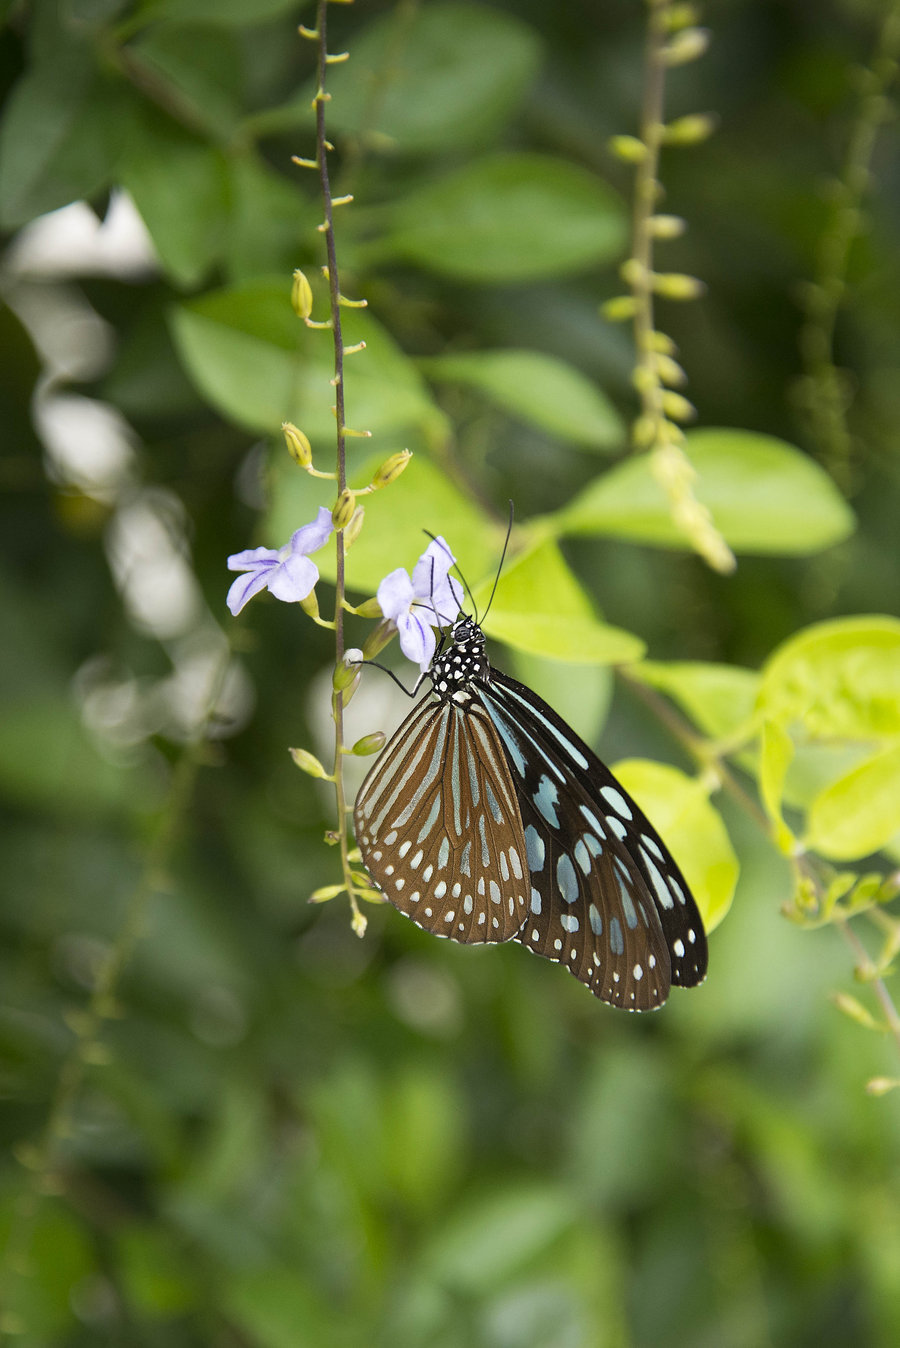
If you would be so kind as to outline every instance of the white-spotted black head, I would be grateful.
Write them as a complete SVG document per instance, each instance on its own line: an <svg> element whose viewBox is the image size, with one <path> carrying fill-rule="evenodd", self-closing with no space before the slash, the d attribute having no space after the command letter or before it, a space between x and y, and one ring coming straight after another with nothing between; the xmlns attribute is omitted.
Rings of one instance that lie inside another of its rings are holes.
<svg viewBox="0 0 900 1348"><path fill-rule="evenodd" d="M446 650L435 658L428 672L435 692L442 701L451 700L462 702L468 699L467 686L473 682L489 682L490 667L485 648L485 639L479 624L469 617L462 617L454 623L451 633L451 643Z"/></svg>

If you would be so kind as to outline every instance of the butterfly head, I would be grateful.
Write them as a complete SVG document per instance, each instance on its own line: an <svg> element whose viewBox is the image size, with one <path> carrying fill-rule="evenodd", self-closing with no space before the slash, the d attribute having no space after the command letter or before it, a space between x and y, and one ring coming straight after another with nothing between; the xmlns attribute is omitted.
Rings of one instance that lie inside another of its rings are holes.
<svg viewBox="0 0 900 1348"><path fill-rule="evenodd" d="M455 622L451 630L451 645L434 659L429 672L434 691L442 701L466 702L472 697L467 687L474 682L488 682L490 669L485 649L485 639L479 624L471 617L462 617Z"/></svg>

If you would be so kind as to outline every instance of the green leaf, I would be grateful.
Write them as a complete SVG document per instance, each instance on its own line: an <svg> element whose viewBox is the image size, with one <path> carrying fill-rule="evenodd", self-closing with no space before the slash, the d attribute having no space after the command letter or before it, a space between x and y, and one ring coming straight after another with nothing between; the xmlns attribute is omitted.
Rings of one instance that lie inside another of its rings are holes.
<svg viewBox="0 0 900 1348"><path fill-rule="evenodd" d="M224 416L254 432L274 432L285 419L298 424L311 439L317 459L322 451L318 439L327 443L329 455L333 455L335 428L334 416L333 355L330 332L308 330L290 308L290 277L260 280L212 292L173 311L173 334L184 363L200 391ZM354 310L345 312L342 322L346 346L365 340L367 349L345 359L346 414L348 425L377 434L397 434L416 425L431 439L442 439L445 419L434 405L416 368L368 312Z"/></svg>
<svg viewBox="0 0 900 1348"><path fill-rule="evenodd" d="M124 58L136 82L154 90L157 100L179 119L194 128L224 138L232 134L237 124L241 107L242 64L236 36L226 29L203 24L160 22L149 28L124 49Z"/></svg>
<svg viewBox="0 0 900 1348"><path fill-rule="evenodd" d="M335 1319L334 1305L323 1290L307 1278L294 1266L279 1267L270 1261L265 1267L232 1270L222 1289L222 1308L229 1318L234 1320L244 1338L256 1348L331 1348L346 1341Z"/></svg>
<svg viewBox="0 0 900 1348"><path fill-rule="evenodd" d="M545 540L536 543L506 565L498 583L491 608L484 625L487 634L519 650L561 661L595 664L625 663L639 659L645 648L640 639L628 632L604 623L595 617L591 603L553 541ZM490 586L484 586L476 593L479 605L487 603Z"/></svg>
<svg viewBox="0 0 900 1348"><path fill-rule="evenodd" d="M312 6L309 0L299 7L296 0L254 0L251 8L246 0L153 0L153 17L168 18L183 22L193 22L245 28L264 23L268 20L289 12L298 12L298 8L308 9Z"/></svg>
<svg viewBox="0 0 900 1348"><path fill-rule="evenodd" d="M783 819L782 806L786 777L794 756L794 747L791 738L778 722L766 721L762 728L759 774L762 800L768 816L775 827L775 840L780 850L787 855L791 852L794 841L793 835Z"/></svg>
<svg viewBox="0 0 900 1348"><path fill-rule="evenodd" d="M109 184L126 135L131 113L131 97L125 86L105 78L93 68L91 52L69 35L67 42L58 37L44 58L18 81L9 96L0 130L0 226L12 230L38 216L82 198L91 198Z"/></svg>
<svg viewBox="0 0 900 1348"><path fill-rule="evenodd" d="M493 284L575 273L620 255L627 235L623 205L610 188L597 177L572 164L535 154L498 154L482 158L410 193L385 210L386 234L368 247L373 260L403 259L445 276Z"/></svg>
<svg viewBox="0 0 900 1348"><path fill-rule="evenodd" d="M228 215L228 181L226 161L221 151L181 129L175 122L148 107L133 128L120 165L120 180L132 197L152 239L159 260L176 285L187 289L200 283L220 258L225 240Z"/></svg>
<svg viewBox="0 0 900 1348"><path fill-rule="evenodd" d="M561 1186L527 1184L518 1186L471 1201L442 1224L425 1256L437 1283L482 1295L529 1265L571 1227L577 1216L576 1200Z"/></svg>
<svg viewBox="0 0 900 1348"><path fill-rule="evenodd" d="M802 555L817 552L846 538L854 528L854 516L825 472L811 459L792 446L771 437L738 430L708 429L689 433L685 449L698 474L695 489L696 498L711 509L715 524L731 547L740 553ZM649 455L634 456L595 481L553 519L563 533L610 535L648 544L688 549L687 538L673 521L668 500L652 473Z"/></svg>
<svg viewBox="0 0 900 1348"><path fill-rule="evenodd" d="M362 531L347 556L347 584L357 594L373 595L381 579L399 566L410 569L428 544L425 528L445 536L466 574L481 575L495 568L503 546L504 529L486 517L478 505L463 493L423 455L416 454L403 474L389 488L364 499L367 517ZM263 538L268 546L281 546L298 526L312 519L319 505L332 503L333 492L298 469L282 447L272 460L271 507L266 519ZM335 579L335 551L333 543L314 556L323 579ZM352 482L367 482L380 460L370 459L352 471Z"/></svg>
<svg viewBox="0 0 900 1348"><path fill-rule="evenodd" d="M302 239L311 237L322 212L305 197L296 183L271 168L253 152L231 157L229 161L231 211L225 249L225 262L231 282L240 283L263 276L269 279L281 266L287 276L294 269Z"/></svg>
<svg viewBox="0 0 900 1348"><path fill-rule="evenodd" d="M573 367L554 357L533 351L521 350L495 350L443 356L418 362L428 378L436 382L449 381L477 389L496 405L516 417L575 444L607 451L622 445L625 433L621 419L600 388Z"/></svg>
<svg viewBox="0 0 900 1348"><path fill-rule="evenodd" d="M862 858L882 848L900 832L900 746L896 744L871 757L819 794L810 805L804 842L807 847L831 859L848 860Z"/></svg>
<svg viewBox="0 0 900 1348"><path fill-rule="evenodd" d="M680 866L696 899L707 933L718 926L730 908L739 875L739 865L720 814L709 800L706 787L700 780L691 778L672 766L646 760L633 759L620 762L613 769L616 776L652 821Z"/></svg>
<svg viewBox="0 0 900 1348"><path fill-rule="evenodd" d="M900 734L900 620L877 615L837 619L809 626L778 647L763 668L759 704L764 714L788 727L801 727L805 737L824 738L875 739Z"/></svg>
<svg viewBox="0 0 900 1348"><path fill-rule="evenodd" d="M704 733L715 739L731 738L744 728L751 733L760 679L758 672L738 667L704 662L664 662L642 661L628 671L629 675L671 696L685 711Z"/></svg>
<svg viewBox="0 0 900 1348"><path fill-rule="evenodd" d="M532 29L512 15L478 5L462 3L434 3L426 6L395 9L353 37L350 60L329 70L329 129L351 136L373 137L375 148L422 154L444 149L459 150L490 141L515 110L535 76L540 58L540 41ZM253 118L251 124L256 133L279 131L312 122L311 99L315 89L308 85L292 102Z"/></svg>

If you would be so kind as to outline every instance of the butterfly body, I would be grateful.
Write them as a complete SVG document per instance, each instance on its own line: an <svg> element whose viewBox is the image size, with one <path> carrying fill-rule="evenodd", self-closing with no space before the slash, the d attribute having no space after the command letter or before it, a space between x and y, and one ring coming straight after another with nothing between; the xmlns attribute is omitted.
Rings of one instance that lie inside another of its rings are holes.
<svg viewBox="0 0 900 1348"><path fill-rule="evenodd" d="M451 644L434 659L428 671L433 693L418 703L386 747L361 788L355 810L356 834L365 866L391 903L427 931L466 943L518 941L536 954L561 963L601 999L629 1010L651 1009L664 1003L672 983L693 987L705 977L708 956L702 921L684 877L654 828L602 762L548 705L531 690L489 665L482 631L474 619L462 618L453 625Z"/></svg>

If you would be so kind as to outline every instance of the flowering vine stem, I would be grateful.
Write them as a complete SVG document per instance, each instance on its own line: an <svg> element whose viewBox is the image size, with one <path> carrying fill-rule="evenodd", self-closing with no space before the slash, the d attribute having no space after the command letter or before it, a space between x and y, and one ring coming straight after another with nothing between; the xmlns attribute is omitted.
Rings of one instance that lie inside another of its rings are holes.
<svg viewBox="0 0 900 1348"><path fill-rule="evenodd" d="M655 326L655 297L684 301L699 297L705 288L696 277L677 273L659 273L654 268L655 241L678 238L686 229L684 219L655 210L664 191L659 178L660 151L664 145L685 146L701 142L713 132L713 118L702 114L684 116L667 125L663 121L667 69L697 59L706 50L708 35L694 24L695 7L666 0L647 0L648 9L640 135L613 137L610 148L620 158L635 165L631 254L620 270L630 294L609 299L602 310L610 321L632 321L636 353L633 380L642 407L632 429L635 448L651 453L652 471L668 497L673 519L707 563L723 574L734 570L735 558L713 521L709 510L697 500L692 486L697 475L682 447L685 437L680 425L695 417L694 406L677 389L686 382L686 373L676 359L675 342Z"/></svg>
<svg viewBox="0 0 900 1348"><path fill-rule="evenodd" d="M164 889L166 873L183 823L187 817L200 766L205 762L208 727L219 699L230 660L230 648L222 659L211 680L206 714L192 741L183 750L172 772L168 794L155 834L146 852L140 876L127 904L124 919L97 972L86 1008L66 1017L74 1038L61 1066L43 1130L38 1142L22 1144L15 1153L29 1177L19 1196L0 1265L0 1342L17 1339L28 1328L20 1322L11 1301L14 1282L28 1273L28 1254L42 1198L60 1190L55 1172L59 1147L71 1133L73 1108L89 1069L106 1065L110 1059L101 1039L107 1024L120 1014L117 999L120 980L142 935L150 902Z"/></svg>
<svg viewBox="0 0 900 1348"><path fill-rule="evenodd" d="M900 3L894 0L885 16L871 62L858 76L858 105L850 130L840 177L832 184L829 214L818 245L815 278L803 291L804 321L799 336L805 375L802 400L819 453L833 477L844 491L851 489L852 439L847 422L850 394L847 377L835 364L834 343L838 312L844 299L850 251L861 230L861 205L870 183L870 169L878 130L891 113L886 93L897 76L900 53Z"/></svg>
<svg viewBox="0 0 900 1348"><path fill-rule="evenodd" d="M326 134L326 105L329 99L325 84L328 66L346 58L329 56L327 48L327 0L318 0L315 32L301 29L304 35L315 40L317 45L317 89L314 101L316 125L316 161L323 204L324 220L320 228L325 238L327 265L324 270L328 284L331 329L334 352L334 374L336 434L336 462L338 497L335 509L336 580L334 620L335 644L335 683L332 696L332 712L335 729L335 746L332 776L336 808L336 828L326 836L340 847L343 882L351 904L353 928L360 936L364 934L366 922L357 902L357 883L352 867L347 832L347 804L343 772L344 744L344 704L353 682L339 686L344 668L345 550L344 527L353 516L356 496L348 491L346 473L346 446L347 428L345 414L344 369L345 349L342 335L341 310L343 299L340 289L334 226L334 207L351 202L350 196L333 197L329 177L328 152L331 147Z"/></svg>
<svg viewBox="0 0 900 1348"><path fill-rule="evenodd" d="M884 978L900 948L900 923L884 910L883 904L900 892L900 871L874 884L863 877L857 886L851 883L842 890L859 890L859 899L854 903L853 893L844 907L829 895L819 859L796 843L789 858L795 879L796 896L782 909L787 917L807 927L834 925L854 956L857 979L871 986L885 1018L880 1026L857 1000L840 992L832 998L839 1009L864 1027L889 1031L900 1051L900 1015ZM750 736L726 744L713 742L698 734L657 690L622 669L616 670L624 682L699 765L716 787L724 790L768 838L778 847L778 831L772 820L746 790L725 759L726 753L737 751ZM885 949L877 960L871 956L850 922L864 913L885 936ZM875 1095L900 1085L900 1080L876 1077L867 1087Z"/></svg>

